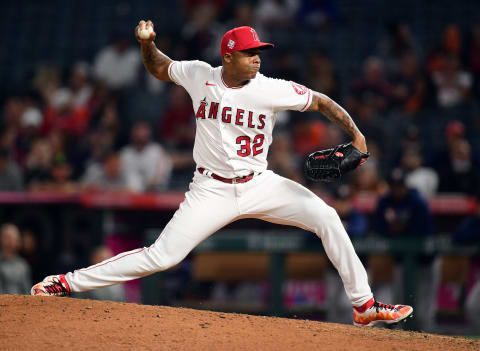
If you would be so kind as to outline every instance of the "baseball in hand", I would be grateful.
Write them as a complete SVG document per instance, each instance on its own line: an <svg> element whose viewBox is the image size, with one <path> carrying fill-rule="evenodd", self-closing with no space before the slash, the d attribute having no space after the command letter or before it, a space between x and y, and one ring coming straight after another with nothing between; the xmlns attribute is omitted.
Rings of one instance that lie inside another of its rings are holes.
<svg viewBox="0 0 480 351"><path fill-rule="evenodd" d="M151 27L147 27L149 28L139 29L138 34L138 35L140 39L149 39L152 32L153 32L153 28Z"/></svg>

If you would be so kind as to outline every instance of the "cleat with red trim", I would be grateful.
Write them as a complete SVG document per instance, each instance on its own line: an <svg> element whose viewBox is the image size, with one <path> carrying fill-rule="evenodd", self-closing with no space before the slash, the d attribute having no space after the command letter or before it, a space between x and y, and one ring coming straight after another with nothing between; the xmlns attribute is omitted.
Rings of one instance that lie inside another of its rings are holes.
<svg viewBox="0 0 480 351"><path fill-rule="evenodd" d="M353 307L353 315L354 325L359 326L373 326L379 323L393 324L402 321L413 314L413 307L406 305L390 305L375 301L372 297L368 302L361 306Z"/></svg>
<svg viewBox="0 0 480 351"><path fill-rule="evenodd" d="M65 278L65 275L57 275L47 276L43 281L36 284L32 287L31 291L31 295L46 296L65 296L70 295L71 291L68 283Z"/></svg>

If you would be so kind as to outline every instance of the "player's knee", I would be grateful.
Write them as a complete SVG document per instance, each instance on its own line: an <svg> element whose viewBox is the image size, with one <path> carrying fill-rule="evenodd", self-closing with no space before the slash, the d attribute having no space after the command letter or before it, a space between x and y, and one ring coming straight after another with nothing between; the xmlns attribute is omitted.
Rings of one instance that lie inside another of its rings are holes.
<svg viewBox="0 0 480 351"><path fill-rule="evenodd" d="M327 233L332 232L331 229L337 227L342 224L337 212L333 207L328 206L324 204L323 206L317 206L315 211L313 211L309 214L312 216L313 222L312 228L317 235L323 235L323 233Z"/></svg>
<svg viewBox="0 0 480 351"><path fill-rule="evenodd" d="M150 252L150 257L152 264L155 268L155 271L163 271L168 269L174 266L180 262L184 258L178 254L167 254L167 252L159 247L152 246Z"/></svg>
<svg viewBox="0 0 480 351"><path fill-rule="evenodd" d="M161 271L169 269L181 262L184 257L185 256L175 255L166 255L162 257L162 259L158 261L159 270Z"/></svg>
<svg viewBox="0 0 480 351"><path fill-rule="evenodd" d="M339 216L334 208L323 203L315 202L306 203L304 209L305 212L309 217L314 218L318 222L322 222L334 220Z"/></svg>
<svg viewBox="0 0 480 351"><path fill-rule="evenodd" d="M329 206L324 206L326 207L322 209L322 213L320 221L320 226L325 227L341 225L341 221L337 212L333 207Z"/></svg>
<svg viewBox="0 0 480 351"><path fill-rule="evenodd" d="M335 220L339 218L339 216L337 212L334 208L330 206L326 206L325 213L325 217L330 220Z"/></svg>

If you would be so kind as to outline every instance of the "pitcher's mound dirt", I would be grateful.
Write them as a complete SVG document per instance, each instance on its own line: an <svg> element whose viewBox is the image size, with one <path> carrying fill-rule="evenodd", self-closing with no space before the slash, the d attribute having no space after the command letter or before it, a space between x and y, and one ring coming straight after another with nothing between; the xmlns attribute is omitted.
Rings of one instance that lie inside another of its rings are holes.
<svg viewBox="0 0 480 351"><path fill-rule="evenodd" d="M191 350L356 350L380 351L387 350L457 350L480 350L480 341L420 333L371 328L365 328L336 324L309 321L212 312L187 309L65 298L0 295L0 350Z"/></svg>

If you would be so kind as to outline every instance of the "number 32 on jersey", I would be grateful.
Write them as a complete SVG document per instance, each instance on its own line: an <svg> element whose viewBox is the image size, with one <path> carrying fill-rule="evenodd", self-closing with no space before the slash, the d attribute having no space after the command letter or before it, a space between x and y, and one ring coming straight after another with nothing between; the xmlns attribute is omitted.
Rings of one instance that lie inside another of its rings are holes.
<svg viewBox="0 0 480 351"><path fill-rule="evenodd" d="M263 152L263 148L262 148L264 140L264 134L258 134L252 139L248 136L238 136L236 139L236 144L240 145L240 149L237 151L237 155L242 157L246 157L253 153L253 157Z"/></svg>

